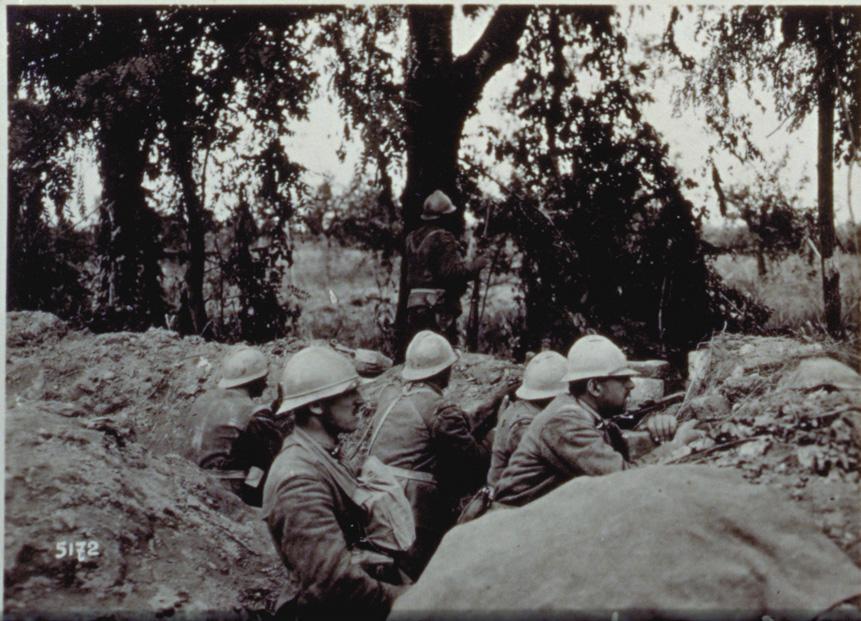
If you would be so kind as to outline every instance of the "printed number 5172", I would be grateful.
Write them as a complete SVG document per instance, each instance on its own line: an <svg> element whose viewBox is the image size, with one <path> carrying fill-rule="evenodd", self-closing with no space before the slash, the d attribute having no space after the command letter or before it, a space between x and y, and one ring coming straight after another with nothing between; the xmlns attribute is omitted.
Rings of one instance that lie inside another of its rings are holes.
<svg viewBox="0 0 861 621"><path fill-rule="evenodd" d="M55 558L59 559L76 557L79 563L91 558L99 556L99 543L96 541L89 540L87 541L60 541L56 542L56 547Z"/></svg>

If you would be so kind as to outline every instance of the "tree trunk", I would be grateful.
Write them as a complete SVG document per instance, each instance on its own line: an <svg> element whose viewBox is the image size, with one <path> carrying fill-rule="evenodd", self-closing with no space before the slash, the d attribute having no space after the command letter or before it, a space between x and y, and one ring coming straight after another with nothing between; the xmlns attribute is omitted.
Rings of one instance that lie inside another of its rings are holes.
<svg viewBox="0 0 861 621"><path fill-rule="evenodd" d="M449 195L462 212L462 204L456 182L458 155L463 126L472 108L476 104L487 81L502 67L516 58L518 52L517 41L525 28L529 7L498 7L483 34L468 53L455 59L451 50L451 22L453 11L452 6L428 6L412 5L407 8L409 35L409 65L406 76L404 109L407 164L407 179L401 199L404 223L403 231L404 239L420 222L421 206L426 196L438 188ZM406 278L406 257L403 246L396 325L396 358L401 361L405 350Z"/></svg>
<svg viewBox="0 0 861 621"><path fill-rule="evenodd" d="M166 136L168 140L172 167L179 180L182 192L183 212L186 229L186 239L188 247L188 262L185 274L185 282L194 332L200 336L208 324L205 304L204 287L205 265L205 227L203 219L205 206L201 204L197 186L194 180L193 169L195 148L192 130L188 127L191 114L187 109L187 102L194 101L191 95L178 88L170 91L163 105L163 112L166 123ZM183 76L179 75L174 79L176 84L183 84Z"/></svg>
<svg viewBox="0 0 861 621"><path fill-rule="evenodd" d="M829 334L836 338L842 336L840 288L839 284L840 276L834 257L835 242L836 236L834 222L833 199L833 156L834 108L835 104L834 89L835 84L833 63L830 57L830 50L826 40L822 39L817 46L817 62L821 71L818 89L818 142L817 165L818 200L818 221L825 316L825 323Z"/></svg>
<svg viewBox="0 0 861 621"><path fill-rule="evenodd" d="M96 328L116 330L126 329L139 330L164 323L165 306L160 282L161 270L159 262L161 251L159 245L160 231L158 218L146 204L142 186L146 161L145 129L143 119L132 113L103 120L99 152L103 185L103 201L98 245L101 258L101 281L97 296L100 318L96 319Z"/></svg>
<svg viewBox="0 0 861 621"><path fill-rule="evenodd" d="M757 274L759 278L764 278L767 274L767 268L764 249L763 248L761 242L757 242L756 254L757 264Z"/></svg>

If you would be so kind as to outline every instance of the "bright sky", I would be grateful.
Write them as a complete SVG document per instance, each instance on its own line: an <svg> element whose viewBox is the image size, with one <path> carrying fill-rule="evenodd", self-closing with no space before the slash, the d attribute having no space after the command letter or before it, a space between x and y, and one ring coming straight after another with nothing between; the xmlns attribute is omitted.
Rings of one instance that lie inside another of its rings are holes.
<svg viewBox="0 0 861 621"><path fill-rule="evenodd" d="M684 175L698 182L700 187L686 193L696 205L707 204L713 223L721 223L707 162L709 146L717 145L717 138L709 132L699 111L690 109L674 112L671 101L674 88L682 85L682 76L677 72L655 78L652 92L655 102L645 107L644 115L668 143L673 162ZM787 191L792 189L806 175L810 180L800 193L809 207L815 205L816 121L812 115L796 132L790 133L780 124L774 113L764 114L752 106L746 106L748 97L740 89L732 103L737 111L748 107L753 121L753 141L768 160L779 160L788 148L789 156L783 178ZM335 152L341 141L340 128L330 120L338 117L337 107L322 95L315 104L309 120L296 126L296 135L287 141L302 157L302 163L315 173L309 177L310 184L325 176L332 179L336 187L347 187L359 154L359 144L352 145L344 162L338 161ZM513 63L500 71L486 87L477 114L466 123L464 143L481 144L480 125L503 125L513 121L502 117L494 103L510 93L516 69ZM630 33L654 37L660 36L668 23L669 7L658 6L632 18L629 31L632 55L639 53ZM453 33L453 46L456 54L465 53L485 28L489 14L474 20L465 19L456 9ZM718 153L715 159L725 186L752 182L756 177L750 164L742 164L731 155ZM836 221L847 221L847 168L835 169L834 190ZM677 38L686 51L693 51L695 44L690 18L677 25ZM861 170L853 176L853 205L861 194ZM404 183L402 177L395 180L397 193ZM761 98L765 103L771 101L764 91Z"/></svg>
<svg viewBox="0 0 861 621"><path fill-rule="evenodd" d="M721 222L707 164L709 147L717 144L717 138L709 132L701 118L703 112L691 109L673 111L672 100L673 89L682 85L682 77L677 71L653 77L652 94L655 101L645 107L643 113L668 143L673 162L683 175L698 182L700 187L685 192L696 205L705 204L709 210L711 223ZM283 141L290 157L307 168L306 182L313 187L328 178L336 190L346 188L352 179L361 148L357 141L344 145L339 111L331 93L324 88L312 105L309 120L293 125L294 134ZM815 206L816 120L811 115L799 129L791 133L782 126L774 113L763 113L748 104L748 96L739 88L732 102L734 108L741 111L746 105L753 121L753 140L769 161L779 160L789 149L789 157L782 177L787 191L794 191L801 178L810 178L800 193L807 206ZM464 144L476 146L476 152L482 152L482 125L505 127L517 120L500 115L497 102L506 98L512 87L517 69L514 63L500 71L486 87L478 111L466 124ZM628 33L632 58L641 52L636 37L659 37L668 22L669 7L659 6L631 17ZM459 55L467 51L483 30L490 15L489 11L475 20L467 19L456 9L453 32L454 52ZM716 160L724 185L751 183L756 178L751 164L742 164L727 153L717 153ZM837 167L834 177L834 193L836 220L841 223L849 218L847 206L847 168ZM88 204L92 204L100 192L100 185L91 154L86 154L79 167ZM679 45L686 51L693 51L697 46L692 30L692 19L688 18L676 27ZM861 172L856 171L852 186L853 204L857 206L861 190ZM404 172L394 175L395 193L399 194L404 181ZM335 154L340 146L346 146L346 158L341 162ZM763 92L761 100L770 102L768 93ZM493 192L495 187L488 183L487 190Z"/></svg>

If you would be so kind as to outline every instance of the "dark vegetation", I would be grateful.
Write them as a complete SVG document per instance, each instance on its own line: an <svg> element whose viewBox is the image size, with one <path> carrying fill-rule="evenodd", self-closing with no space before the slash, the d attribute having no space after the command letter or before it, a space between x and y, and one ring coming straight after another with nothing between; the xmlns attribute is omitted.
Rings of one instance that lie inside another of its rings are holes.
<svg viewBox="0 0 861 621"><path fill-rule="evenodd" d="M440 187L477 220L478 244L494 257L492 273L510 272L518 287L506 330L481 326L487 294L476 281L465 332L472 350L494 338L513 340L511 353L518 358L544 344L563 349L581 333L596 329L617 338L639 353L678 354L719 329L754 331L764 323L769 310L721 282L709 262L714 246L702 240L702 211L684 196L691 184L668 162L667 147L639 111L649 97L644 64L628 61L624 21L612 6L464 7L465 13L491 15L484 32L466 54L455 58L451 46L453 6L272 8L16 7L8 8L10 132L8 236L9 308L47 310L99 332L165 325L216 340L262 342L292 332L307 293L284 283L297 239L319 237L372 251L391 276L405 234L416 225L422 198ZM798 68L795 81L784 71L772 85L779 112L796 124L832 94L831 129L837 144L820 143L818 213L805 211L775 183L723 188L716 168L713 180L724 212L746 223L746 246L765 262L814 243L822 262L828 331L840 333L839 276L830 266L835 237L830 192L832 157L853 161L858 143L857 62L859 40L856 8L753 8L728 10L718 24L701 24L716 51L701 67L679 50L673 38L676 10L654 63L679 63L690 77L690 104L706 107L706 120L741 159L761 157L748 145L744 120L732 114L725 94L735 80L748 81L774 66ZM312 189L281 142L293 120L303 119L322 81L330 81L338 97L344 136L360 135L364 149L351 193L335 197L326 184ZM520 68L513 97L501 104L521 121L513 134L483 127L485 158L461 146L465 121L473 115L486 84L502 67L516 62ZM71 213L76 148L95 148L103 189L94 224ZM396 306L381 299L370 311L395 352L405 298L402 286ZM391 177L405 164L406 182L402 196L394 196ZM497 179L487 161L511 166L511 179ZM498 184L503 199L491 200L480 188L488 182ZM770 31L783 27L785 46L771 49ZM598 85L581 93L575 76L583 74ZM324 54L323 76L310 49ZM397 39L404 23L408 40Z"/></svg>

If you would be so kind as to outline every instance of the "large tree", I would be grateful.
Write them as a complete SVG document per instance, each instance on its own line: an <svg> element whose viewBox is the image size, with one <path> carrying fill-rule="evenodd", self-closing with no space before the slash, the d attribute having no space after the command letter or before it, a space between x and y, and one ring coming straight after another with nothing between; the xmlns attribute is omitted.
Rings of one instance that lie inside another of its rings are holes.
<svg viewBox="0 0 861 621"><path fill-rule="evenodd" d="M710 53L699 63L677 45L674 34L681 12L674 8L665 39L665 46L675 54L689 74L682 93L685 100L705 106L707 123L721 136L723 146L743 160L760 155L750 136L750 120L742 113L731 108L730 90L739 83L746 88L752 102L757 102L755 85L763 85L771 90L777 114L795 130L815 109L817 117L817 187L818 221L825 325L833 336L841 335L840 275L834 258L835 234L833 199L833 174L835 155L849 166L856 160L861 139L861 104L857 95L861 86L861 8L850 6L731 7L718 12L702 9L697 17L697 29L704 37Z"/></svg>
<svg viewBox="0 0 861 621"><path fill-rule="evenodd" d="M32 7L10 9L10 95L25 90L30 99L41 99L55 117L66 120L60 130L65 138L74 140L84 128L94 128L103 180L103 192L97 246L98 275L92 312L95 327L136 329L163 323L165 307L160 280L158 222L146 203L140 183L145 173L148 146L154 132L154 119L149 105L153 83L153 62L141 53L140 42L154 25L154 12L136 9L93 9Z"/></svg>
<svg viewBox="0 0 861 621"><path fill-rule="evenodd" d="M10 59L12 93L39 86L55 117L93 124L103 183L103 199L98 248L99 282L96 309L106 327L139 327L163 323L165 308L159 280L159 216L151 212L143 184L145 176L173 175L179 191L176 203L167 206L161 195L162 211L176 208L184 230L184 303L191 319L189 329L199 334L208 326L204 285L206 269L206 236L213 220L205 202L207 166L211 149L235 149L243 118L253 118L254 145L246 145L231 172L256 191L257 203L275 213L268 219L283 227L291 209L290 186L296 187L297 176L272 158L273 147L285 133L289 118L304 115L314 76L301 44L307 33L298 26L314 11L276 7L256 10L252 19L240 19L235 8L206 7L177 9L99 7L94 9L15 9L11 17L13 52ZM283 234L271 236L280 261L291 260Z"/></svg>

